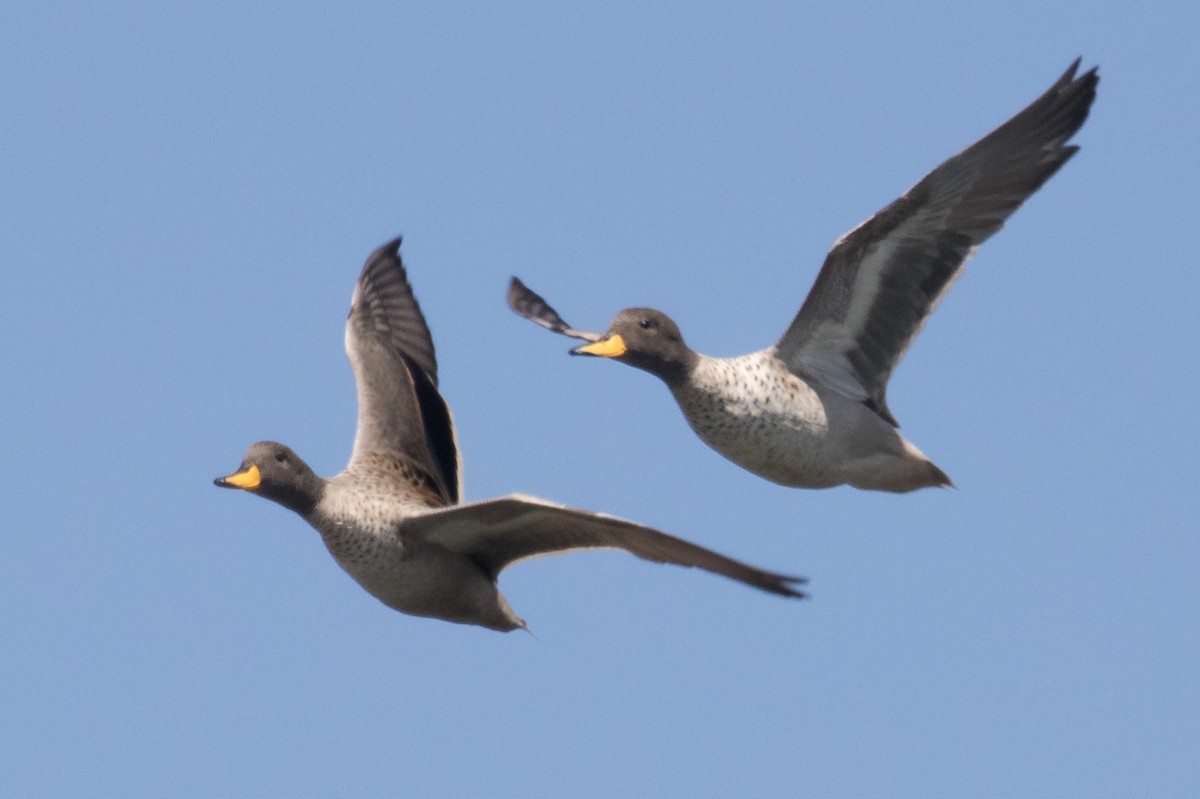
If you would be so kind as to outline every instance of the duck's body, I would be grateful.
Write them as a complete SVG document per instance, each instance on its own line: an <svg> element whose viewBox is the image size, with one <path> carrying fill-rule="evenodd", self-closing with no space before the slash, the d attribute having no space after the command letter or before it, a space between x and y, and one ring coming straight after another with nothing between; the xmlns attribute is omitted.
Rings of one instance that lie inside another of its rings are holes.
<svg viewBox="0 0 1200 799"><path fill-rule="evenodd" d="M446 506L434 495L417 489L412 470L392 455L367 453L341 473L325 481L323 493L312 512L303 516L321 535L324 544L338 565L369 593L389 607L406 614L477 624L504 632L524 626L498 590L496 583L475 561L414 535L404 535L406 521Z"/></svg>
<svg viewBox="0 0 1200 799"><path fill-rule="evenodd" d="M358 393L358 423L353 453L345 470L330 479L321 478L287 446L266 440L250 446L238 472L215 481L219 486L249 490L295 511L318 531L335 561L363 588L386 605L404 613L507 631L526 627L497 588L497 575L519 559L589 548L620 548L648 560L701 568L782 596L804 596L794 586L804 580L760 570L661 532L623 520L520 495L462 504L460 457L450 412L438 390L433 343L400 263L398 238L370 256L356 287L346 328L346 349L354 371Z"/></svg>
<svg viewBox="0 0 1200 799"><path fill-rule="evenodd" d="M603 335L572 329L542 298L513 277L508 299L515 312L553 331L590 342L571 352L610 358L654 374L667 383L692 429L712 448L749 471L782 485L817 489L846 483L859 488L898 492L951 484L948 476L900 434L886 401L887 383L897 363L977 246L999 230L1007 218L1079 149L1067 143L1087 118L1098 80L1095 68L1077 77L1078 60L1042 96L997 129L929 173L910 190L835 243L798 314L776 344L761 351L734 358L712 358L689 349L675 323L661 311L633 307L617 314Z"/></svg>
<svg viewBox="0 0 1200 799"><path fill-rule="evenodd" d="M706 444L731 461L761 477L784 486L822 488L845 484L864 489L903 491L950 483L946 475L892 426L864 404L818 384L807 382L784 367L772 349L730 358L698 357L687 379L667 383L691 428Z"/></svg>

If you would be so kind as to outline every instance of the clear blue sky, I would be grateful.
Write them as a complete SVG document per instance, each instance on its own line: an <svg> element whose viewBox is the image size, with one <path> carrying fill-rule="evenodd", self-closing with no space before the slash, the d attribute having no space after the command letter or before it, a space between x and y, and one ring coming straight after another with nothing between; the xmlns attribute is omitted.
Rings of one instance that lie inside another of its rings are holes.
<svg viewBox="0 0 1200 799"><path fill-rule="evenodd" d="M0 792L6 796L904 796L1172 797L1200 795L1200 594L1197 267L1193 241L1200 210L1200 13L1194 3L916 3L803 10L803 4L359 4L45 4L0 11L0 177L3 554L0 558ZM1102 68L1099 95L1076 157L981 250L897 371L888 399L906 434L956 480L958 489L902 495L780 489L733 467L695 440L658 381L616 364L567 358L567 342L514 317L503 305L507 277L518 273L578 327L598 328L625 305L656 305L676 317L694 348L722 356L764 347L785 328L833 240L1043 91L1077 55ZM397 233L438 348L443 391L457 414L470 499L521 491L650 523L760 565L809 575L813 600L789 603L711 576L600 552L523 563L502 575L502 588L537 635L507 634L400 616L356 588L301 519L270 503L212 487L258 438L284 440L326 476L345 465L354 432L354 391L340 337L354 279L367 253Z"/></svg>

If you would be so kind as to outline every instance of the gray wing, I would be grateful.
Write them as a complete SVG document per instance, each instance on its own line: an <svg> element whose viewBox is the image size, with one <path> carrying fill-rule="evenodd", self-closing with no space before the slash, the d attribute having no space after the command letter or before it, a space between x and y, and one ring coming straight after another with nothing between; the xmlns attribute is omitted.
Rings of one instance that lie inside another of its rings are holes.
<svg viewBox="0 0 1200 799"><path fill-rule="evenodd" d="M407 279L398 251L401 239L395 239L375 251L368 259L355 288L345 331L345 346L355 377L358 399L358 421L351 462L369 452L398 453L428 472L437 483L442 496L452 504L461 498L461 463L452 416L436 385L436 363L432 339Z"/></svg>
<svg viewBox="0 0 1200 799"><path fill-rule="evenodd" d="M436 388L438 382L436 357L431 335L407 278L399 253L402 238L396 238L380 247L368 257L358 280L352 300L348 324L356 326L360 335L372 335L413 360L429 377Z"/></svg>
<svg viewBox="0 0 1200 799"><path fill-rule="evenodd" d="M886 406L886 385L894 367L976 247L1001 228L1005 220L1079 149L1066 144L1086 120L1099 81L1095 67L1077 78L1078 59L1048 91L994 131L936 168L904 195L841 238L830 251L806 301L775 348L792 372L869 403L886 421L897 424Z"/></svg>
<svg viewBox="0 0 1200 799"><path fill-rule="evenodd" d="M402 528L403 534L415 534L449 549L472 557L493 577L508 566L522 559L569 552L577 549L610 548L622 549L647 560L703 569L772 593L794 597L805 596L793 586L807 582L804 578L783 575L754 568L697 545L647 527L614 517L564 506L531 497L515 495L436 511L404 521Z"/></svg>
<svg viewBox="0 0 1200 799"><path fill-rule="evenodd" d="M570 327L542 297L525 286L515 275L511 280L507 296L507 302L511 310L523 317L554 332L567 336L591 342L599 341L603 336L602 334L576 330Z"/></svg>

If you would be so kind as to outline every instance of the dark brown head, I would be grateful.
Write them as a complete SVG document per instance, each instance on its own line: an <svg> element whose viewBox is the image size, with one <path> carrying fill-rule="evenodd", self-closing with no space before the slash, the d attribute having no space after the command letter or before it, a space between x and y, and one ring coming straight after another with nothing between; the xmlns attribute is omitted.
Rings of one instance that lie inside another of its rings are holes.
<svg viewBox="0 0 1200 799"><path fill-rule="evenodd" d="M652 309L632 308L621 311L615 316L603 338L597 341L571 350L571 354L607 357L654 374L670 384L686 378L693 367L697 356L688 348L676 323L661 312Z"/></svg>
<svg viewBox="0 0 1200 799"><path fill-rule="evenodd" d="M264 441L253 444L248 450L238 471L226 477L217 478L214 482L216 486L246 490L278 503L304 516L311 514L319 501L324 490L324 482L290 448L276 442Z"/></svg>

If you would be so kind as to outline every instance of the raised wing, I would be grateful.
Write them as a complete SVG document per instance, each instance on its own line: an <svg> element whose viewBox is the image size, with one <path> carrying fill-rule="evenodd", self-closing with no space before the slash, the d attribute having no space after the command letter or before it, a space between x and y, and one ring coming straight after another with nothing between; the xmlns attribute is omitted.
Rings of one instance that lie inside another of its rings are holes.
<svg viewBox="0 0 1200 799"><path fill-rule="evenodd" d="M435 479L446 502L457 503L461 498L461 464L452 416L436 385L436 363L432 339L407 279L398 251L401 239L395 239L377 250L368 259L354 291L345 333L345 346L355 377L358 400L358 423L351 462L367 452L399 453L425 470Z"/></svg>
<svg viewBox="0 0 1200 799"><path fill-rule="evenodd" d="M830 251L806 301L775 348L792 372L869 403L885 420L897 424L886 405L886 385L894 367L976 247L1001 228L1005 220L1079 149L1066 143L1086 120L1099 80L1094 68L1076 78L1078 59L1046 93L988 135L935 169L898 199L841 238Z"/></svg>
<svg viewBox="0 0 1200 799"><path fill-rule="evenodd" d="M511 280L507 296L508 305L515 313L539 325L559 334L591 342L599 341L603 334L576 330L570 327L540 295L532 291L514 276Z"/></svg>
<svg viewBox="0 0 1200 799"><path fill-rule="evenodd" d="M383 341L415 362L430 378L436 388L438 382L436 357L431 335L407 278L399 253L402 238L397 238L380 247L369 256L359 277L352 299L348 324L356 327L361 335L370 335Z"/></svg>
<svg viewBox="0 0 1200 799"><path fill-rule="evenodd" d="M493 577L509 565L523 559L592 548L611 548L622 549L647 560L703 569L775 594L794 597L805 596L793 586L805 583L805 579L757 569L697 545L647 527L607 515L576 509L521 495L510 496L436 511L403 522L402 534L415 534L449 549L472 557Z"/></svg>

